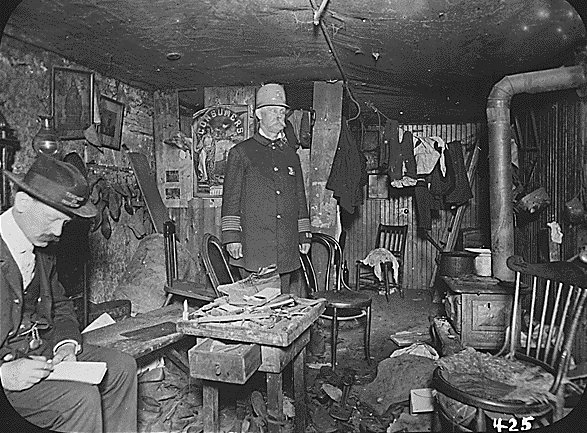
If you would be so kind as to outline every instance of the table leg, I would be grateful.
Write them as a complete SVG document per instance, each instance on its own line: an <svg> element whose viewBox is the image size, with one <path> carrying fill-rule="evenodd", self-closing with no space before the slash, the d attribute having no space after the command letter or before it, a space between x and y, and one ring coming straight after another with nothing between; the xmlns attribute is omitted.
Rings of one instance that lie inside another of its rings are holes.
<svg viewBox="0 0 587 433"><path fill-rule="evenodd" d="M220 429L218 411L218 385L215 381L202 380L203 388L203 425L205 433L219 433Z"/></svg>
<svg viewBox="0 0 587 433"><path fill-rule="evenodd" d="M282 373L266 373L267 392L268 406L267 404L268 415L274 420L283 421L283 386ZM281 426L277 423L268 422L269 429L269 433L281 433Z"/></svg>
<svg viewBox="0 0 587 433"><path fill-rule="evenodd" d="M305 381L305 363L306 347L304 347L297 356L293 360L294 397L295 403L295 433L304 433L306 426L306 396Z"/></svg>

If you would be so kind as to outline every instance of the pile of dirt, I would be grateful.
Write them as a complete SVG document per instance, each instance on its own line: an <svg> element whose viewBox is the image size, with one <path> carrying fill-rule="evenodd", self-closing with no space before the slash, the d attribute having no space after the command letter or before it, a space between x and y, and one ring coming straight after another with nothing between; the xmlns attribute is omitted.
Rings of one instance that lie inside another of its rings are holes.
<svg viewBox="0 0 587 433"><path fill-rule="evenodd" d="M425 357L406 354L382 360L378 365L377 375L374 381L366 385L360 393L360 400L366 403L375 410L378 415L383 415L393 405L408 402L410 397L410 390L413 389L431 387L432 375L435 365L433 360Z"/></svg>

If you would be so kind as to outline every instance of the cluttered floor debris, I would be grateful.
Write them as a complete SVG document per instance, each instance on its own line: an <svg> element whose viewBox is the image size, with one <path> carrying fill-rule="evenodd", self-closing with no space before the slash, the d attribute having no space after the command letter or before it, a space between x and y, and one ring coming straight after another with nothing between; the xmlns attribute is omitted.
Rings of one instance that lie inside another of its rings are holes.
<svg viewBox="0 0 587 433"><path fill-rule="evenodd" d="M339 333L337 368L333 371L329 364L330 354L330 322L318 320L315 335L308 347L306 384L307 396L307 433L346 432L376 433L383 432L423 432L431 430L431 412L413 413L418 408L410 408L410 391L428 389L432 377L434 349L430 347L429 319L438 313L439 304L433 304L428 291L410 290L403 299L395 292L387 302L384 295L372 292L371 363L365 361L363 351L363 323L350 321L341 323ZM202 410L202 388L200 383L170 362L165 361L139 375L139 432L168 432L197 433L203 431ZM265 432L269 423L278 422L267 417L264 373L256 373L244 386L222 384L219 393L219 409L220 428L222 432ZM286 369L284 397L284 413L286 420L281 422L281 431L285 433L293 431L294 406L292 390L288 390L288 373Z"/></svg>

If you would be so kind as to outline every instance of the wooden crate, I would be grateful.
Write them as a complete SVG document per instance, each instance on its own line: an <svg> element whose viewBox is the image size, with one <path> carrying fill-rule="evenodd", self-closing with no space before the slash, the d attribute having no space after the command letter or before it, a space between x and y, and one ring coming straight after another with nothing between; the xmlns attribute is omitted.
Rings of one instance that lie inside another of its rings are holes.
<svg viewBox="0 0 587 433"><path fill-rule="evenodd" d="M225 343L206 338L188 351L191 376L200 379L237 384L244 384L261 365L261 349L259 345L252 344Z"/></svg>

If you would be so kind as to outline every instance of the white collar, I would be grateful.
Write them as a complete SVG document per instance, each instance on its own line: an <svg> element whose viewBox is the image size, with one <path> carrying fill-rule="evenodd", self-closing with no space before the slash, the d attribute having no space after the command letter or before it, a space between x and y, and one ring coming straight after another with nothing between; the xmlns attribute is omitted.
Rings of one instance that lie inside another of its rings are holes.
<svg viewBox="0 0 587 433"><path fill-rule="evenodd" d="M28 239L16 222L13 215L13 208L10 208L0 215L0 234L11 252L21 254L29 252L33 253L34 246Z"/></svg>
<svg viewBox="0 0 587 433"><path fill-rule="evenodd" d="M261 129L263 128L259 128L259 131L258 129L259 134L271 141L273 141L284 138L285 135L283 130L278 133L276 137L277 138L272 139Z"/></svg>

